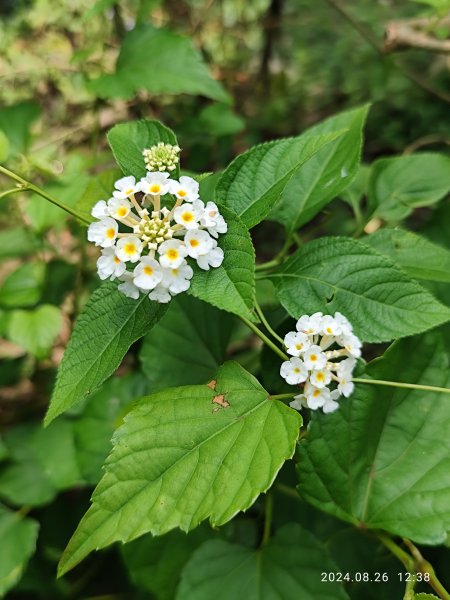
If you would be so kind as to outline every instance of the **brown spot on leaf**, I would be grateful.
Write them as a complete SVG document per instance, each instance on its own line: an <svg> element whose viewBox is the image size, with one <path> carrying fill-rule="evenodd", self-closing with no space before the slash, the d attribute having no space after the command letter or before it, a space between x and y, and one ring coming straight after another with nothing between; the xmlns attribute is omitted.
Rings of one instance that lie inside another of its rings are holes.
<svg viewBox="0 0 450 600"><path fill-rule="evenodd" d="M210 389L215 390L215 388L217 381L213 379L214 380L212 380L207 384L206 384Z"/></svg>
<svg viewBox="0 0 450 600"><path fill-rule="evenodd" d="M212 401L213 403L219 405L213 409L213 412L216 412L223 408L227 408L231 405L225 399L224 394L220 394L215 396Z"/></svg>

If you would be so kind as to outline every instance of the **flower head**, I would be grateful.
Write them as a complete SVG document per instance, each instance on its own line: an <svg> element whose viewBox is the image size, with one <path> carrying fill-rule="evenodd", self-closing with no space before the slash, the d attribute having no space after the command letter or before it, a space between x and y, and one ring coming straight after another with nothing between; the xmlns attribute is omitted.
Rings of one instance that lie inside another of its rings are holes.
<svg viewBox="0 0 450 600"><path fill-rule="evenodd" d="M173 171L179 162L179 154L181 149L176 145L167 144L163 142L159 142L159 143L149 148L143 150L143 155L146 168L149 171Z"/></svg>

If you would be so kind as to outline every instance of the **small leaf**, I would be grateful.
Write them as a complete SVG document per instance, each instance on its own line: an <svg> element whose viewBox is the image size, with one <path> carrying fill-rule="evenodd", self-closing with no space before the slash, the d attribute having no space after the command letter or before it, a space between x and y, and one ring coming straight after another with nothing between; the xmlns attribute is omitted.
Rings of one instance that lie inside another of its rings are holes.
<svg viewBox="0 0 450 600"><path fill-rule="evenodd" d="M0 289L0 306L7 308L11 308L31 306L37 303L41 297L43 285L45 277L45 264L40 262L34 263L27 263L20 266L4 279L3 283Z"/></svg>
<svg viewBox="0 0 450 600"><path fill-rule="evenodd" d="M57 336L61 329L62 323L61 310L55 306L44 304L33 310L16 310L11 312L8 323L8 335L9 339L23 348L38 359L43 359L48 355Z"/></svg>
<svg viewBox="0 0 450 600"><path fill-rule="evenodd" d="M390 260L363 243L349 238L325 237L308 243L296 252L282 265L268 276L276 286L281 303L293 318L319 311L327 313L341 312L350 319L358 336L363 340L371 342L382 342L422 332L445 322L450 319L450 309L436 301L432 295L393 264Z"/></svg>
<svg viewBox="0 0 450 600"><path fill-rule="evenodd" d="M148 532L159 536L177 527L189 532L209 516L211 523L219 525L228 521L237 513L251 506L259 494L268 489L285 460L292 456L301 423L299 414L278 401L273 401L255 378L236 363L230 362L222 366L217 373L215 391L204 385L167 389L142 400L124 419L124 425L115 433L113 450L105 464L105 474L94 492L93 504L81 521L61 560L59 574L65 573L91 552L119 540L126 542ZM229 406L214 412L213 397L224 393Z"/></svg>
<svg viewBox="0 0 450 600"><path fill-rule="evenodd" d="M225 600L240 598L248 600L289 599L342 600L349 599L341 583L321 581L321 573L340 571L329 557L324 546L310 533L295 523L289 523L278 530L268 544L257 550L219 540L207 541L195 552L183 571L181 581L176 598L180 600L209 600L216 597Z"/></svg>
<svg viewBox="0 0 450 600"><path fill-rule="evenodd" d="M82 195L78 200L75 206L76 209L80 214L88 219L92 219L91 212L93 205L100 200L109 200L114 190L114 184L121 176L120 171L115 168L113 169L109 169L90 179L85 188ZM140 159L143 164L142 153ZM116 128L121 126L117 124Z"/></svg>
<svg viewBox="0 0 450 600"><path fill-rule="evenodd" d="M307 161L287 185L279 202L271 213L270 218L284 225L288 231L293 231L309 221L333 199L346 189L358 172L360 163L360 157L363 139L363 128L368 113L369 105L365 105L359 108L344 112L330 118L306 131L301 137L322 136L345 129L344 133L333 141L322 148Z"/></svg>
<svg viewBox="0 0 450 600"><path fill-rule="evenodd" d="M161 142L173 145L177 145L177 139L173 132L158 121L154 120L140 120L114 126L108 133L107 137L117 163L125 175L132 175L138 179L146 175L146 171L144 159L142 154L143 150Z"/></svg>
<svg viewBox="0 0 450 600"><path fill-rule="evenodd" d="M35 520L27 518L22 518L20 514L12 512L0 505L0 597L4 597L9 590L19 581L26 565L34 552L39 528L39 524Z"/></svg>
<svg viewBox="0 0 450 600"><path fill-rule="evenodd" d="M153 95L164 94L181 94L202 95L223 102L229 102L229 97L220 83L212 78L205 63L189 37L179 35L167 29L153 27L149 25L140 25L127 34L122 44L114 75L107 74L91 82L90 87L99 96L105 98L132 98L139 90L146 89Z"/></svg>
<svg viewBox="0 0 450 600"><path fill-rule="evenodd" d="M190 294L221 309L244 317L251 320L256 320L252 313L255 296L255 280L254 276L255 256L253 245L247 228L234 213L220 206L220 211L223 215L228 225L228 231L219 237L218 244L224 251L224 258L222 266L205 271L194 265L194 273L189 290Z"/></svg>
<svg viewBox="0 0 450 600"><path fill-rule="evenodd" d="M41 110L39 105L34 102L21 102L10 106L4 107L0 109L0 128L8 138L10 146L10 154L16 155L27 151L30 139L30 129L33 122L39 117Z"/></svg>
<svg viewBox="0 0 450 600"><path fill-rule="evenodd" d="M300 481L299 491L305 499L319 509L363 528L383 529L395 535L408 538L422 544L438 544L445 541L450 525L450 407L448 394L362 384L356 384L355 392L349 399L342 402L340 409L331 415L313 414L306 438L300 444L298 469ZM449 359L439 334L431 332L424 336L405 339L393 345L382 358L374 361L367 369L367 376L371 378L445 387L450 387Z"/></svg>
<svg viewBox="0 0 450 600"><path fill-rule="evenodd" d="M372 165L368 188L368 203L372 215L388 221L393 221L402 219L409 215L415 207L432 205L448 194L450 190L450 158L442 154L432 153L420 153L378 160Z"/></svg>
<svg viewBox="0 0 450 600"><path fill-rule="evenodd" d="M230 315L192 297L183 294L172 301L168 311L157 325L145 336L140 354L142 369L147 377L152 392L165 388L206 382L215 372L220 364L224 362L226 350L232 330L233 319Z"/></svg>
<svg viewBox="0 0 450 600"><path fill-rule="evenodd" d="M343 134L342 130L319 135L303 135L298 137L283 139L258 145L237 157L224 171L217 185L216 192L216 197L219 203L234 211L248 228L252 228L266 217L280 197L287 184L307 160L325 146Z"/></svg>
<svg viewBox="0 0 450 600"><path fill-rule="evenodd" d="M99 387L104 380L115 371L130 346L152 328L167 310L167 306L151 302L145 294L136 300L128 298L118 291L116 283L108 282L99 287L92 295L83 312L78 318L58 372L56 384L44 423L48 425L52 420Z"/></svg>
<svg viewBox="0 0 450 600"><path fill-rule="evenodd" d="M364 243L368 244L379 252L389 257L413 278L434 281L450 282L450 251L412 232L398 228L394 229L382 229L373 234L363 238Z"/></svg>

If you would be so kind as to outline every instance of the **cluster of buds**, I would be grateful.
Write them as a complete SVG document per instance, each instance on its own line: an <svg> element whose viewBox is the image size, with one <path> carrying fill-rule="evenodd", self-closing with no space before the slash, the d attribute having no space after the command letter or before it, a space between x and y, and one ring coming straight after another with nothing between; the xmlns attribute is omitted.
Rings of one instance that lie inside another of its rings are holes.
<svg viewBox="0 0 450 600"><path fill-rule="evenodd" d="M194 260L201 269L207 270L221 266L224 256L223 251L217 244L218 235L227 232L227 225L214 202L204 203L199 197L199 185L193 178L183 176L178 180L170 179L170 174L162 171L150 172L138 182L133 176L124 177L115 182L115 189L109 201L99 200L92 209L92 214L97 220L88 227L88 239L102 248L102 253L97 262L98 274L101 279L119 280L118 289L128 297L137 299L141 293L148 294L150 299L162 303L168 303L172 297L188 289L194 273L188 260ZM161 204L167 201L168 206Z"/></svg>
<svg viewBox="0 0 450 600"><path fill-rule="evenodd" d="M356 364L356 359L361 356L361 342L353 333L351 324L345 316L338 312L333 316L317 312L310 316L302 315L296 324L296 331L289 332L284 339L285 350L293 357L281 364L280 375L291 385L298 385L302 387L302 393L294 397L294 401L290 403L291 407L299 410L303 407L307 407L313 410L322 409L324 413L334 412L339 406L337 400L340 396L349 397L353 391L352 374Z"/></svg>
<svg viewBox="0 0 450 600"><path fill-rule="evenodd" d="M175 170L179 162L179 154L181 150L179 146L175 145L175 146L161 142L158 143L158 144L150 148L143 150L143 155L147 171L157 171L162 172Z"/></svg>

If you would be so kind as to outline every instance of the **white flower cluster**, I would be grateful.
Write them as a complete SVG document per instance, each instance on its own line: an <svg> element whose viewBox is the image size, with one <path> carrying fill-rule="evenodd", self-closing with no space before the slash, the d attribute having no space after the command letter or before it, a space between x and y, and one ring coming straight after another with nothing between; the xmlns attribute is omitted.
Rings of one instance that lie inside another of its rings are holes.
<svg viewBox="0 0 450 600"><path fill-rule="evenodd" d="M356 363L356 359L361 356L361 342L353 333L351 324L345 316L338 312L333 316L317 312L310 316L306 315L301 316L296 325L297 331L288 333L283 340L288 354L293 357L282 363L280 373L289 385L303 384L303 392L294 397L294 401L290 403L291 407L300 410L303 406L315 410L321 407L324 413L332 413L340 406L336 401L340 396L349 397L353 391L352 373ZM335 389L329 388L334 383Z"/></svg>
<svg viewBox="0 0 450 600"><path fill-rule="evenodd" d="M179 161L179 154L181 150L179 146L175 146L161 142L157 143L159 144L143 150L143 155L147 171L157 171L162 172L167 170L174 171Z"/></svg>
<svg viewBox="0 0 450 600"><path fill-rule="evenodd" d="M114 196L107 201L102 200L96 203L91 214L98 219L89 226L87 239L102 248L102 254L97 262L98 274L101 279L119 279L118 289L128 297L137 299L141 293L148 294L150 299L162 303L170 302L171 297L187 290L194 272L187 259L194 259L202 270L221 266L224 256L223 251L217 244L218 235L227 232L227 225L214 202L204 203L199 197L199 185L193 178L183 176L178 180L170 179L167 172L150 172L138 182L131 175L115 182ZM172 209L161 205L161 197L169 198Z"/></svg>

